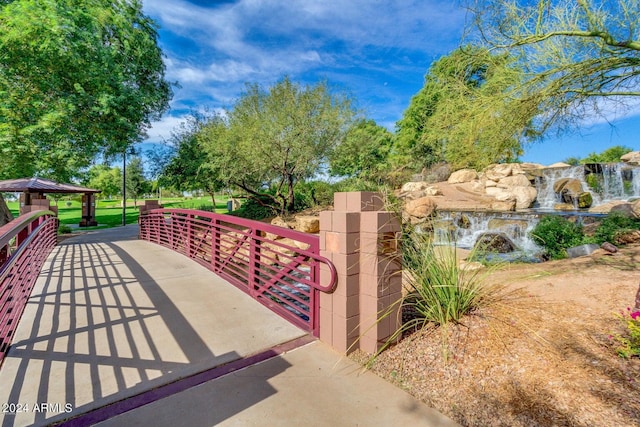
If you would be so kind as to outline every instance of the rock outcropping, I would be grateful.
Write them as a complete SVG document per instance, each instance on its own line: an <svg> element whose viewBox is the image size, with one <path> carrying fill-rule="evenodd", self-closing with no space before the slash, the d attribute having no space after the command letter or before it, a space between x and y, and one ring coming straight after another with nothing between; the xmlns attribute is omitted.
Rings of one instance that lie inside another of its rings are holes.
<svg viewBox="0 0 640 427"><path fill-rule="evenodd" d="M532 183L535 178L535 171L543 167L537 164L494 164L479 173L472 169L464 169L453 172L446 182L431 183L423 182L414 182L406 183L396 195L405 201L403 217L413 224L418 224L433 216L436 210L466 211L510 211L530 208L536 199L537 191Z"/></svg>

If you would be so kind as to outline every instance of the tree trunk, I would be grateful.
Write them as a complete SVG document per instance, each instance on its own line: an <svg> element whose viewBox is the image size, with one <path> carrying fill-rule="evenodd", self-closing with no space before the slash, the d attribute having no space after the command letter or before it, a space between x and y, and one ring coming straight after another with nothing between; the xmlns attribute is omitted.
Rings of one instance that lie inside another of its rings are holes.
<svg viewBox="0 0 640 427"><path fill-rule="evenodd" d="M2 193L0 193L0 226L4 225L9 222L11 222L14 218L5 201L2 195Z"/></svg>
<svg viewBox="0 0 640 427"><path fill-rule="evenodd" d="M288 193L288 198L287 205L286 209L288 213L293 212L295 207L295 203L294 182L294 178L291 174L287 177Z"/></svg>

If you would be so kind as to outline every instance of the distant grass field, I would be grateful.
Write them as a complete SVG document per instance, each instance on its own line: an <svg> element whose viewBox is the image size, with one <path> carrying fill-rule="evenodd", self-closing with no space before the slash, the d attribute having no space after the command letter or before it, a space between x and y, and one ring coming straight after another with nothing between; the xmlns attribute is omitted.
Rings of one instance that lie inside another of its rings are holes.
<svg viewBox="0 0 640 427"><path fill-rule="evenodd" d="M96 219L99 225L98 227L89 227L89 229L94 228L105 228L118 226L122 225L122 204L121 200L98 200L96 207ZM78 225L81 219L81 202L76 200L60 200L58 203L58 216L61 224L70 225ZM207 210L211 210L212 202L209 197L201 197L203 198L180 199L176 198L172 199L162 199L162 205L167 208L200 209ZM137 223L139 214L139 209L133 206L133 199L127 200L126 219L126 224L133 224ZM221 213L227 213L226 197L216 198L215 211ZM9 208L16 217L19 211L19 202L7 202ZM138 200L138 205L144 204L144 200Z"/></svg>

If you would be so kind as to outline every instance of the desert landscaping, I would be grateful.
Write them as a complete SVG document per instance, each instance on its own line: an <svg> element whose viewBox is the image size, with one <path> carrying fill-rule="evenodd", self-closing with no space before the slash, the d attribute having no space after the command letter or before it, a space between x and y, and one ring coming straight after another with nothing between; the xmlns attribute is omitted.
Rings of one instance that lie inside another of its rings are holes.
<svg viewBox="0 0 640 427"><path fill-rule="evenodd" d="M585 257L534 264L511 264L489 275L486 281L505 285L506 294L500 303L468 315L460 324L448 326L445 332L438 328L431 328L411 334L376 358L371 368L374 372L464 425L478 426L634 426L640 423L640 360L620 358L615 352L616 343L609 337L623 332L623 326L615 315L633 306L640 281L640 245L631 245L614 254L601 251ZM369 357L359 353L351 357L362 362L368 361Z"/></svg>

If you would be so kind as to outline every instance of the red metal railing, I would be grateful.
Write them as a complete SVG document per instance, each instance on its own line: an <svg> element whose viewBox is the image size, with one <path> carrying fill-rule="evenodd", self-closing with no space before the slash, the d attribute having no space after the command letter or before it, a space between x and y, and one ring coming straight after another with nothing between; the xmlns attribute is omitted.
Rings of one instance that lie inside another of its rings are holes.
<svg viewBox="0 0 640 427"><path fill-rule="evenodd" d="M23 215L0 228L0 365L9 347L14 333L40 271L48 255L56 244L58 220L52 211L37 211Z"/></svg>
<svg viewBox="0 0 640 427"><path fill-rule="evenodd" d="M318 236L232 216L202 211L177 209L159 209L140 215L140 238L170 248L195 260L227 280L296 325L319 336L319 292L333 292L337 279L335 268L329 260L319 255L319 240ZM326 264L329 274L326 285L320 285L320 264Z"/></svg>

